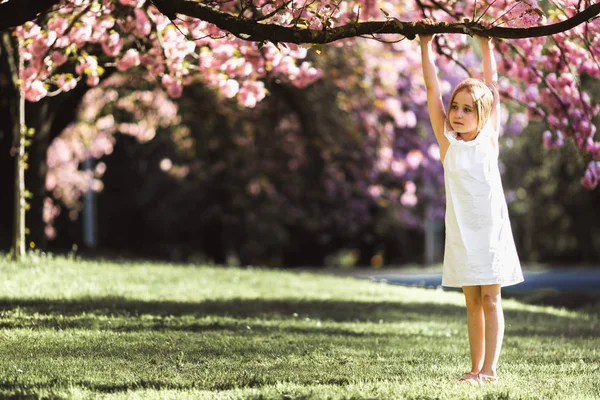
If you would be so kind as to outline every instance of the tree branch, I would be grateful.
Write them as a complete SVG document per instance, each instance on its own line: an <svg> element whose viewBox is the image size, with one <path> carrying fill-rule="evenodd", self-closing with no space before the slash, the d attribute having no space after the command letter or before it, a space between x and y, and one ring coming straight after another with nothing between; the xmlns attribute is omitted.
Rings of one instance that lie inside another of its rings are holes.
<svg viewBox="0 0 600 400"><path fill-rule="evenodd" d="M487 29L476 22L439 23L432 25L427 25L420 23L399 21L393 17L385 21L352 23L338 27L319 30L283 26L274 24L264 24L253 20L232 15L193 0L152 0L153 4L164 14L172 18L176 14L182 14L190 17L197 18L215 25L222 30L229 32L239 38L250 41L270 41L275 42L324 44L347 38L365 35L382 34L400 34L410 39L414 39L417 34L455 33L472 35L476 34L491 37L512 39L547 36L562 32L567 31L591 19L600 14L600 3L593 4L573 17L555 24L525 28L494 27Z"/></svg>
<svg viewBox="0 0 600 400"><path fill-rule="evenodd" d="M40 13L44 13L52 7L60 2L62 0L10 0L0 5L0 31L3 31L9 28L21 25L28 21L34 20Z"/></svg>

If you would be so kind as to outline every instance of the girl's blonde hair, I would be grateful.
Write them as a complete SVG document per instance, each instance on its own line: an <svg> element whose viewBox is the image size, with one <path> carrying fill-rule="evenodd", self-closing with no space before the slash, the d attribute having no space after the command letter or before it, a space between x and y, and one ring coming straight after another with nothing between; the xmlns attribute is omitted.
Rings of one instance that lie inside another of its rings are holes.
<svg viewBox="0 0 600 400"><path fill-rule="evenodd" d="M498 97L498 92L496 86L489 86L479 79L471 78L466 78L457 85L452 93L449 104L451 106L457 93L464 90L470 93L473 99L475 109L478 123L477 132L481 131L481 130L488 120ZM451 130L450 124L447 117L446 122L447 130Z"/></svg>

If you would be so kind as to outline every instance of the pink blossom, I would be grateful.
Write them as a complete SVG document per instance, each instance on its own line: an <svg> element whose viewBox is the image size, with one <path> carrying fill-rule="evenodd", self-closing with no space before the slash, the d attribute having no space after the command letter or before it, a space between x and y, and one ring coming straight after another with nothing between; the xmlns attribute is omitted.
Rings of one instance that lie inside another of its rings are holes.
<svg viewBox="0 0 600 400"><path fill-rule="evenodd" d="M38 72L35 68L29 67L20 71L20 79L26 83L32 81L37 78L38 74Z"/></svg>
<svg viewBox="0 0 600 400"><path fill-rule="evenodd" d="M50 198L46 198L44 199L43 208L43 221L46 223L51 223L60 213L60 208L54 204Z"/></svg>
<svg viewBox="0 0 600 400"><path fill-rule="evenodd" d="M44 230L45 237L51 240L55 238L57 236L55 228L51 225L45 225Z"/></svg>
<svg viewBox="0 0 600 400"><path fill-rule="evenodd" d="M64 74L59 77L57 81L57 85L63 92L67 92L73 89L77 86L77 80L72 77L68 77Z"/></svg>
<svg viewBox="0 0 600 400"><path fill-rule="evenodd" d="M322 71L318 69L313 67L309 62L303 62L298 70L297 74L295 78L291 79L294 84L298 87L305 87L314 82L322 76Z"/></svg>
<svg viewBox="0 0 600 400"><path fill-rule="evenodd" d="M222 86L220 86L220 90L224 97L231 98L235 96L236 96L239 90L239 84L236 80L232 79L228 79L227 81L224 81Z"/></svg>
<svg viewBox="0 0 600 400"><path fill-rule="evenodd" d="M549 149L553 147L552 133L549 131L545 131L543 134L543 143L545 147Z"/></svg>
<svg viewBox="0 0 600 400"><path fill-rule="evenodd" d="M85 57L79 57L79 64L75 68L76 73L80 75L86 74L90 74L98 68L98 63L96 57L87 56Z"/></svg>
<svg viewBox="0 0 600 400"><path fill-rule="evenodd" d="M368 188L368 191L371 196L372 197L376 198L382 195L383 191L383 187L380 185L373 185Z"/></svg>
<svg viewBox="0 0 600 400"><path fill-rule="evenodd" d="M93 33L92 28L89 24L84 24L86 25L78 26L74 27L69 33L69 37L74 44L79 47L83 47L87 42L91 41L92 33Z"/></svg>
<svg viewBox="0 0 600 400"><path fill-rule="evenodd" d="M545 131L543 134L543 143L546 148L549 149L561 147L564 143L563 139L563 135L561 131L557 130L555 133L556 137L555 139L551 131Z"/></svg>
<svg viewBox="0 0 600 400"><path fill-rule="evenodd" d="M526 91L526 101L530 102L533 101L537 101L537 100L539 97L539 91L537 87L535 86L529 86Z"/></svg>
<svg viewBox="0 0 600 400"><path fill-rule="evenodd" d="M261 8L261 11L263 15L264 16L268 15L275 11L276 7L272 4L268 3Z"/></svg>
<svg viewBox="0 0 600 400"><path fill-rule="evenodd" d="M114 130L115 126L115 120L113 115L111 114L101 117L96 120L96 128L100 131L110 131Z"/></svg>
<svg viewBox="0 0 600 400"><path fill-rule="evenodd" d="M163 75L161 82L163 86L167 89L167 91L171 97L176 98L180 97L183 91L183 87L181 81L177 78L173 76L169 75Z"/></svg>
<svg viewBox="0 0 600 400"><path fill-rule="evenodd" d="M418 200L417 196L413 193L409 192L404 192L400 198L400 201L402 205L407 207L411 207L415 206L418 202Z"/></svg>
<svg viewBox="0 0 600 400"><path fill-rule="evenodd" d="M106 171L106 165L104 162L100 162L96 165L95 169L94 174L96 177L100 177L103 176Z"/></svg>
<svg viewBox="0 0 600 400"><path fill-rule="evenodd" d="M598 184L600 169L600 162L590 162L586 171L581 181L581 185L587 189L591 190L595 188Z"/></svg>
<svg viewBox="0 0 600 400"><path fill-rule="evenodd" d="M558 130L554 133L556 133L556 138L555 143L556 147L560 147L563 146L564 142L563 141L563 134L561 130Z"/></svg>
<svg viewBox="0 0 600 400"><path fill-rule="evenodd" d="M87 78L86 83L87 85L91 87L97 86L100 80L99 76L95 75L91 75Z"/></svg>
<svg viewBox="0 0 600 400"><path fill-rule="evenodd" d="M90 185L89 189L93 191L94 192L100 192L103 190L104 186L102 181L98 179L93 179L90 184Z"/></svg>
<svg viewBox="0 0 600 400"><path fill-rule="evenodd" d="M145 0L119 0L119 1L122 5L129 6L136 8L138 8L142 7L145 2Z"/></svg>
<svg viewBox="0 0 600 400"><path fill-rule="evenodd" d="M116 61L116 66L119 71L123 72L129 69L140 65L140 59L139 52L134 49L129 49L122 58Z"/></svg>
<svg viewBox="0 0 600 400"><path fill-rule="evenodd" d="M229 58L233 57L234 51L235 51L235 47L233 45L229 44L224 44L220 46L219 46L211 52L212 57L223 60L229 59Z"/></svg>
<svg viewBox="0 0 600 400"><path fill-rule="evenodd" d="M428 153L429 157L435 160L440 160L440 150L438 145L436 144L431 144L428 149Z"/></svg>
<svg viewBox="0 0 600 400"><path fill-rule="evenodd" d="M173 164L171 160L167 158L165 158L160 161L159 166L161 170L166 172L170 170L173 166Z"/></svg>
<svg viewBox="0 0 600 400"><path fill-rule="evenodd" d="M252 108L260 101L265 97L265 92L264 83L260 81L257 82L245 81L240 89L238 96L240 103L246 107Z"/></svg>
<svg viewBox="0 0 600 400"><path fill-rule="evenodd" d="M248 193L249 193L255 196L259 194L261 191L261 187L260 182L259 182L255 180L248 184L246 189Z"/></svg>
<svg viewBox="0 0 600 400"><path fill-rule="evenodd" d="M293 15L288 11L287 10L283 10L274 15L272 18L273 23L279 24L281 25L285 25L289 24L292 20L293 19Z"/></svg>
<svg viewBox="0 0 600 400"><path fill-rule="evenodd" d="M52 31L49 31L46 36L43 34L38 35L33 41L29 47L32 54L32 57L37 58L41 58L45 56L49 49L51 44L53 43L56 38L56 32Z"/></svg>
<svg viewBox="0 0 600 400"><path fill-rule="evenodd" d="M121 51L123 44L122 39L118 32L114 32L105 36L107 37L102 42L102 47L104 52L108 55L113 57L119 54Z"/></svg>
<svg viewBox="0 0 600 400"><path fill-rule="evenodd" d="M145 10L141 8L137 8L134 10L135 20L135 26L134 33L139 37L145 37L150 34L152 25L147 15Z"/></svg>
<svg viewBox="0 0 600 400"><path fill-rule="evenodd" d="M42 29L40 26L35 23L31 21L28 21L22 26L17 27L17 33L21 34L24 39L30 39L36 37L41 33Z"/></svg>
<svg viewBox="0 0 600 400"><path fill-rule="evenodd" d="M150 126L144 121L140 121L136 123L121 123L118 128L121 133L136 137L139 140L143 142L150 140L155 136L156 132L154 127Z"/></svg>
<svg viewBox="0 0 600 400"><path fill-rule="evenodd" d="M548 116L547 121L550 125L554 127L558 127L560 125L560 121L558 117L555 115L553 114Z"/></svg>
<svg viewBox="0 0 600 400"><path fill-rule="evenodd" d="M322 30L323 28L323 24L321 20L317 17L315 16L311 16L308 20L308 25L309 29L316 30Z"/></svg>
<svg viewBox="0 0 600 400"><path fill-rule="evenodd" d="M423 154L420 150L414 149L408 153L406 157L406 161L408 165L411 169L417 169L422 162L424 158Z"/></svg>
<svg viewBox="0 0 600 400"><path fill-rule="evenodd" d="M522 0L517 3L509 6L511 7L503 18L510 27L524 28L534 26L541 22L543 18L541 14L541 10L535 0Z"/></svg>
<svg viewBox="0 0 600 400"><path fill-rule="evenodd" d="M397 176L401 176L405 174L406 172L406 162L403 160L393 160L391 163L391 169Z"/></svg>
<svg viewBox="0 0 600 400"><path fill-rule="evenodd" d="M49 20L48 23L48 28L51 30L55 31L57 35L61 35L65 32L68 27L68 23L66 19L61 17L62 16L55 16Z"/></svg>
<svg viewBox="0 0 600 400"><path fill-rule="evenodd" d="M43 83L39 80L34 80L30 85L25 87L25 97L28 101L32 102L36 102L40 100L46 96L48 92L46 88Z"/></svg>
<svg viewBox="0 0 600 400"><path fill-rule="evenodd" d="M66 62L68 61L68 57L63 53L58 51L53 51L50 56L55 68L62 65Z"/></svg>

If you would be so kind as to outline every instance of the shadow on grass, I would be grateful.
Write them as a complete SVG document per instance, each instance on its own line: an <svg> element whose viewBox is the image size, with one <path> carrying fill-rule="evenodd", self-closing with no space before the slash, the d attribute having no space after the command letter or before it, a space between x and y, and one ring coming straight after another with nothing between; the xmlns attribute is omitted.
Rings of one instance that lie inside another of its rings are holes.
<svg viewBox="0 0 600 400"><path fill-rule="evenodd" d="M512 298L524 303L536 305L550 306L560 308L564 308L581 311L591 314L595 314L600 315L600 292L593 293L585 292L561 292L551 289L540 289L526 292L517 292L506 295L503 294L503 297Z"/></svg>
<svg viewBox="0 0 600 400"><path fill-rule="evenodd" d="M101 384L84 381L71 381L67 384L57 380L44 383L17 383L0 380L0 399L36 400L43 398L53 398L60 399L69 398L69 389L76 388L82 388L93 393L101 393L105 394L130 392L140 390L177 390L186 391L195 390L222 391L247 388L257 388L277 384L276 380L263 375L251 375L244 379L233 381L222 380L207 386L203 386L194 382L175 383L164 380L143 380L122 384ZM343 385L348 382L328 382L332 384Z"/></svg>
<svg viewBox="0 0 600 400"><path fill-rule="evenodd" d="M160 330L184 330L194 332L220 330L238 330L248 328L246 323L229 323L217 322L197 323L192 319L210 317L228 317L234 319L256 319L277 321L309 318L313 320L340 322L377 322L383 319L386 323L401 322L426 322L432 320L447 321L465 318L465 307L448 304L430 303L373 302L301 300L241 299L208 300L200 302L148 301L135 300L118 297L86 298L70 300L14 299L0 299L0 327L11 329L19 327L57 329L105 329L125 331ZM505 310L505 317L510 323L510 334L523 336L596 337L600 334L600 325L597 319L591 321L532 310ZM262 325L265 330L287 330L302 333L325 333L358 336L362 333L344 329L284 327ZM101 316L109 318L127 318L127 324L110 327L98 320ZM259 330L261 325L253 323ZM183 319L174 322L178 317ZM20 313L27 317L21 318Z"/></svg>
<svg viewBox="0 0 600 400"><path fill-rule="evenodd" d="M84 298L72 300L52 299L0 299L0 311L19 308L28 313L71 316L83 314L136 317L143 315L182 317L189 315L199 317L211 316L241 318L285 319L294 317L327 320L338 322L363 322L376 321L394 316L399 320L422 321L427 315L446 316L463 316L465 312L463 307L445 304L425 303L375 302L331 301L306 300L238 299L208 300L200 302L151 301L135 300L119 297L107 297L103 298Z"/></svg>
<svg viewBox="0 0 600 400"><path fill-rule="evenodd" d="M84 388L90 392L103 393L119 393L140 390L180 390L185 391L194 390L229 390L237 388L254 387L258 388L267 385L275 384L275 381L270 381L262 376L249 376L248 380L244 380L235 382L219 381L208 387L204 387L196 382L176 383L166 380L150 380L142 379L136 382L105 384L86 381L69 381L68 384L58 379L53 379L46 382L20 382L13 380L0 379L0 398L5 399L27 399L54 398L61 399L69 397L68 395L69 389L76 388ZM40 393L44 393L43 397Z"/></svg>

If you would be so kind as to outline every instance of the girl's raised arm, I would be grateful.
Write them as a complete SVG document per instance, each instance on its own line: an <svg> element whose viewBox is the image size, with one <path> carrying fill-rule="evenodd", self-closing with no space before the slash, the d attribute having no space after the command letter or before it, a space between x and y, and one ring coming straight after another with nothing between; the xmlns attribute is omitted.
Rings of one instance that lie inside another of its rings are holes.
<svg viewBox="0 0 600 400"><path fill-rule="evenodd" d="M497 68L495 58L493 54L493 45L492 38L487 37L477 36L478 37L482 52L483 64L484 82L491 88L494 96L494 103L490 117L491 123L494 130L498 135L500 127L499 109L498 78Z"/></svg>
<svg viewBox="0 0 600 400"><path fill-rule="evenodd" d="M427 100L429 113L432 127L440 148L440 153L442 162L449 146L449 142L444 133L445 131L446 114L442 99L440 87L437 75L436 67L433 60L432 41L433 35L419 35L422 61L422 66L424 79L427 91ZM433 23L431 19L426 19L419 22L427 24Z"/></svg>

